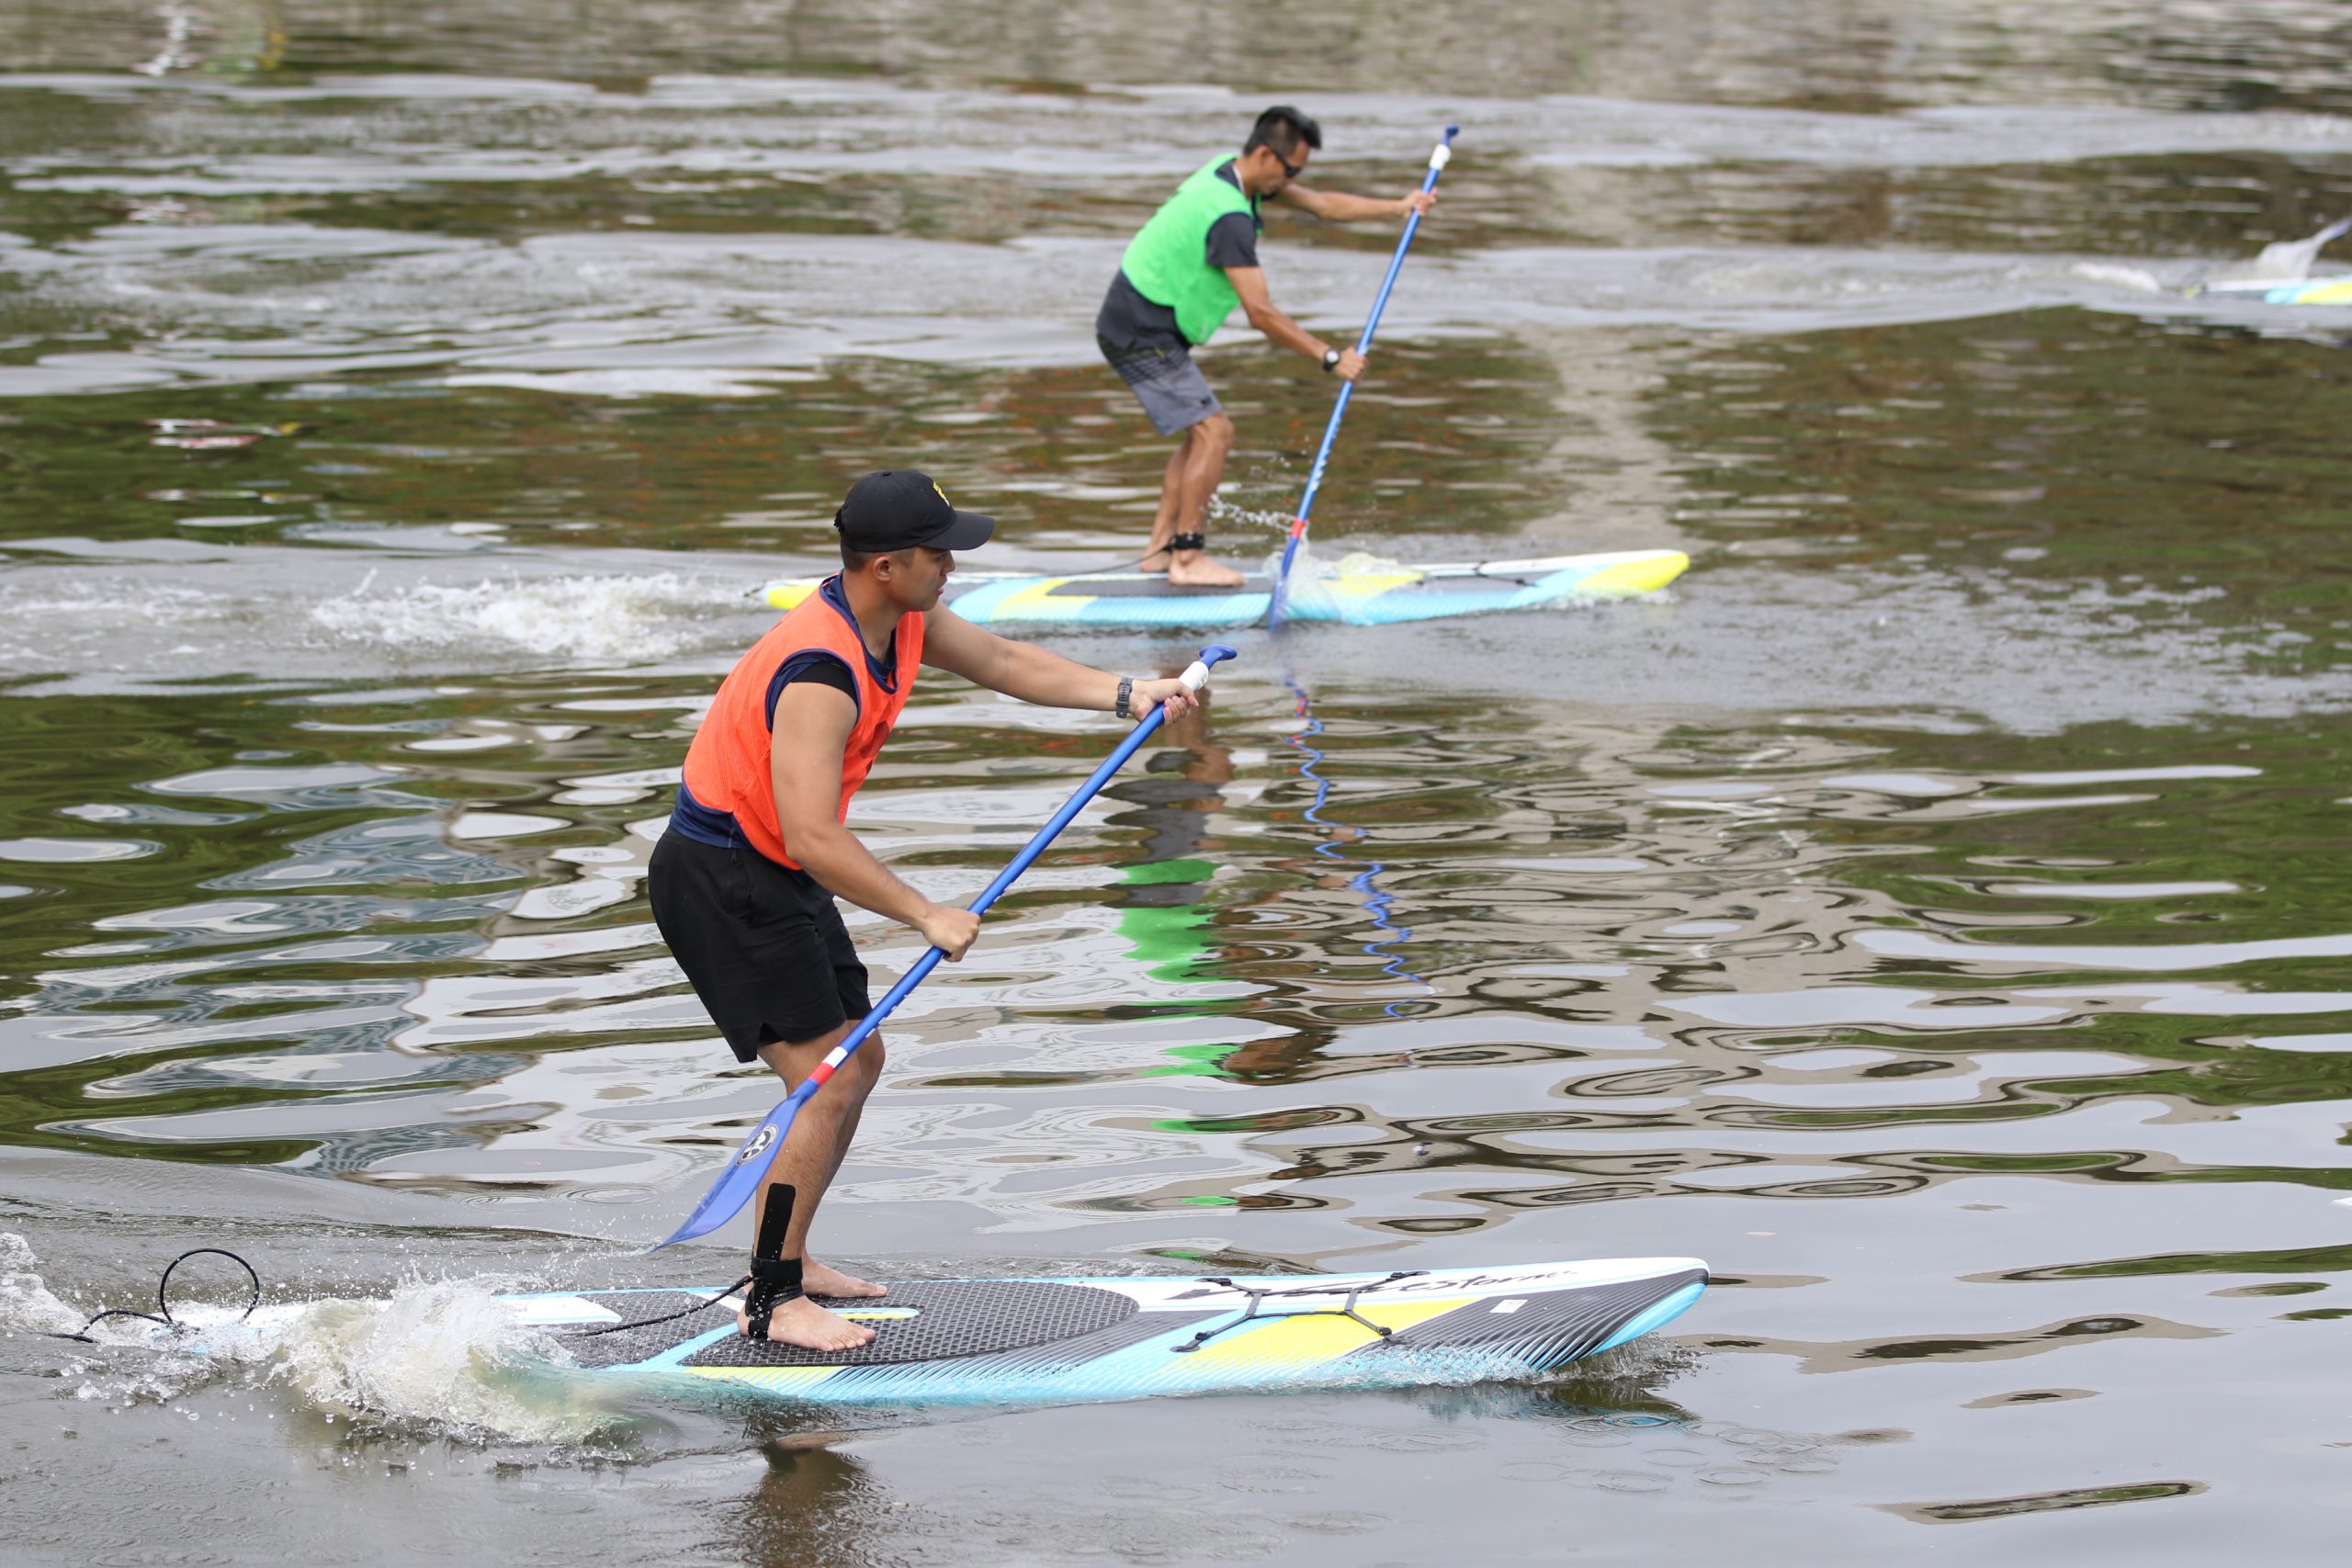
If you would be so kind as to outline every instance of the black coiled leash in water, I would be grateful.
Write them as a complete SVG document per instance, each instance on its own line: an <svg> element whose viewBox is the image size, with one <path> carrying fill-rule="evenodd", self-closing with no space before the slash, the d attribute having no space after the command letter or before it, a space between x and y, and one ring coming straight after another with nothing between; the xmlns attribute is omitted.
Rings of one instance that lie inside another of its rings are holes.
<svg viewBox="0 0 2352 1568"><path fill-rule="evenodd" d="M244 1259L232 1252L215 1247L201 1247L180 1254L164 1269L157 1289L157 1311L152 1314L128 1309L108 1309L94 1314L75 1333L64 1334L51 1332L49 1337L93 1344L97 1343L87 1331L107 1318L131 1317L158 1324L175 1332L192 1326L175 1320L168 1303L169 1281L179 1266L194 1257L209 1255L227 1258L246 1271L251 1286L251 1298L236 1323L245 1323L261 1303L261 1290L256 1270Z"/></svg>

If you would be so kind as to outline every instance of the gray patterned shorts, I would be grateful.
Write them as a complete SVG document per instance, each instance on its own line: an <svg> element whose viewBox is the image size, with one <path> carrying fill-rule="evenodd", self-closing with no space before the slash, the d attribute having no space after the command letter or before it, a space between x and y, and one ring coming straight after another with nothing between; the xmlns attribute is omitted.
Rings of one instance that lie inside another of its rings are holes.
<svg viewBox="0 0 2352 1568"><path fill-rule="evenodd" d="M1098 336L1098 345L1107 361L1134 392L1161 435L1173 435L1222 411L1222 407L1200 369L1183 348L1121 348Z"/></svg>

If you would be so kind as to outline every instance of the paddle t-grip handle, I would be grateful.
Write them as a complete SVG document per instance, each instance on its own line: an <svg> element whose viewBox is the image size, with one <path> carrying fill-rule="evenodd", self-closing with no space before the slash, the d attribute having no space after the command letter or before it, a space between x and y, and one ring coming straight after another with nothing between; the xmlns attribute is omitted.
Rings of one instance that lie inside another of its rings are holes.
<svg viewBox="0 0 2352 1568"><path fill-rule="evenodd" d="M1182 672L1178 679L1189 690L1196 694L1204 688L1209 680L1211 667L1219 661L1238 656L1235 649L1224 645L1209 645L1202 649L1200 656Z"/></svg>

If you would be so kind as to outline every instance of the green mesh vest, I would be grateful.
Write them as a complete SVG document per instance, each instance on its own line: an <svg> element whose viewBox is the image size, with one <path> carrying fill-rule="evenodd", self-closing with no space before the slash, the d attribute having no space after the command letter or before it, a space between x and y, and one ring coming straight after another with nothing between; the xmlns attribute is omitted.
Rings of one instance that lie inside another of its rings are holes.
<svg viewBox="0 0 2352 1568"><path fill-rule="evenodd" d="M1185 180L1129 243L1121 265L1129 281L1145 299L1175 310L1179 329L1189 344L1204 344L1238 302L1238 297L1224 271L1207 264L1205 248L1209 227L1228 212L1256 212L1256 203L1217 175L1217 170L1232 159L1220 155Z"/></svg>

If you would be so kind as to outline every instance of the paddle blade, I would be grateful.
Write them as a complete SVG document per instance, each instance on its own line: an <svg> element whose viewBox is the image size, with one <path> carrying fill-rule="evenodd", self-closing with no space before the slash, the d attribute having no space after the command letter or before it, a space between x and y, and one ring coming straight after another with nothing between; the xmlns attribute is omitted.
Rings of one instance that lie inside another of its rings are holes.
<svg viewBox="0 0 2352 1568"><path fill-rule="evenodd" d="M777 1106L749 1134L722 1173L684 1223L672 1235L647 1250L651 1251L707 1234L730 1220L757 1190L775 1150L780 1146L803 1100L797 1093Z"/></svg>

